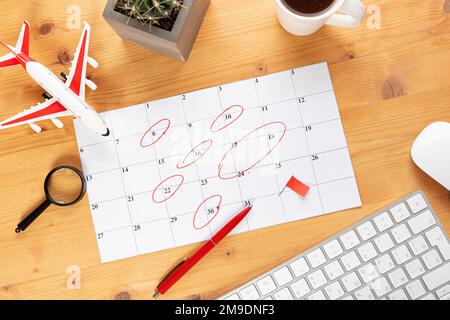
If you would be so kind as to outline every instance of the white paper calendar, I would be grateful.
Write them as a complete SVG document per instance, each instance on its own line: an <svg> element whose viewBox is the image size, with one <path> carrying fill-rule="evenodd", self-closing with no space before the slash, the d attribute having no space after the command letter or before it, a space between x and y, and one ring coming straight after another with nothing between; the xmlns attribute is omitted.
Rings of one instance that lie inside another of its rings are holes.
<svg viewBox="0 0 450 320"><path fill-rule="evenodd" d="M247 204L254 204L252 211L233 233L245 232L360 206L361 202L349 152L327 65L323 63L202 90L107 112L102 114L111 131L111 136L104 138L90 131L78 120L74 121L83 169L87 179L87 190L101 258L105 262L176 247L207 240ZM279 195L292 175L312 188L304 199L289 189Z"/></svg>

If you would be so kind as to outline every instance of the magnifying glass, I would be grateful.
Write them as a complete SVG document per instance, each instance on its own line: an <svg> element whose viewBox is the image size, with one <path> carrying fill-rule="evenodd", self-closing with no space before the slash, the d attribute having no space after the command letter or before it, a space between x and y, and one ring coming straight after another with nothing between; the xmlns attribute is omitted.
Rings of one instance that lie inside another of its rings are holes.
<svg viewBox="0 0 450 320"><path fill-rule="evenodd" d="M81 171L75 168L67 166L61 166L50 171L45 180L44 185L44 190L46 198L45 201L21 222L20 222L15 230L16 234L25 231L29 226L35 220L52 204L57 206L64 207L76 204L82 199L86 191L86 181Z"/></svg>

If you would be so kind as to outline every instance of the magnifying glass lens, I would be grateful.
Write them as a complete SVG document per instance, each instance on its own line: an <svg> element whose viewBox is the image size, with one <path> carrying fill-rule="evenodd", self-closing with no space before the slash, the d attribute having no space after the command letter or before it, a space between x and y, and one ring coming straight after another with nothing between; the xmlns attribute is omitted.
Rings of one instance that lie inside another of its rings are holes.
<svg viewBox="0 0 450 320"><path fill-rule="evenodd" d="M56 171L48 178L47 183L47 191L50 198L49 200L54 203L60 205L67 205L71 204L76 201L79 197L81 192L83 192L83 182L79 175L75 171L65 168Z"/></svg>

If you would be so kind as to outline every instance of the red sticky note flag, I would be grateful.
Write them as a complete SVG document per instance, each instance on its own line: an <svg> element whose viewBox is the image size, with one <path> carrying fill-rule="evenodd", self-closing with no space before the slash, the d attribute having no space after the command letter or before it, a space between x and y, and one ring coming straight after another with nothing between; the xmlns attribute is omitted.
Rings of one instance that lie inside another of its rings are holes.
<svg viewBox="0 0 450 320"><path fill-rule="evenodd" d="M306 196L310 189L310 187L300 181L293 176L292 176L288 182L286 186L301 196L304 197Z"/></svg>

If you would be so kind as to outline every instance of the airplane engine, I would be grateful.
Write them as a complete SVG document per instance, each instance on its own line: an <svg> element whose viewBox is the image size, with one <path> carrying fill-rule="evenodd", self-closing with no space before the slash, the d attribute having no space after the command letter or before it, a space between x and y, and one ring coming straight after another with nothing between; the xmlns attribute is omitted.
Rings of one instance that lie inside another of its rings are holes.
<svg viewBox="0 0 450 320"><path fill-rule="evenodd" d="M86 84L91 90L95 91L97 89L97 85L92 81L88 79L86 79Z"/></svg>
<svg viewBox="0 0 450 320"><path fill-rule="evenodd" d="M93 68L97 69L99 67L99 63L93 58L92 57L88 57L87 61Z"/></svg>
<svg viewBox="0 0 450 320"><path fill-rule="evenodd" d="M64 125L60 120L56 118L52 118L51 120L54 125L58 128L60 129L64 127Z"/></svg>
<svg viewBox="0 0 450 320"><path fill-rule="evenodd" d="M34 132L39 133L42 131L42 128L39 126L33 123L29 123L30 128L31 127Z"/></svg>

